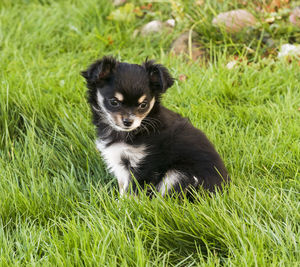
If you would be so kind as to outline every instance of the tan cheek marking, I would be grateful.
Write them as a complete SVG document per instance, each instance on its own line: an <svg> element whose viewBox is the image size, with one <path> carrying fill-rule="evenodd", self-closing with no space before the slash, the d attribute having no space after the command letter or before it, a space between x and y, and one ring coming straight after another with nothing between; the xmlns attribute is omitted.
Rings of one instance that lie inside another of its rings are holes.
<svg viewBox="0 0 300 267"><path fill-rule="evenodd" d="M145 100L146 96L147 95L143 95L138 99L138 103L141 103Z"/></svg>
<svg viewBox="0 0 300 267"><path fill-rule="evenodd" d="M154 96L150 102L150 106L148 111L147 114L150 112L153 107L155 102L155 99Z"/></svg>
<svg viewBox="0 0 300 267"><path fill-rule="evenodd" d="M115 98L119 99L117 100L121 102L124 100L124 97L121 93L117 92L115 94Z"/></svg>

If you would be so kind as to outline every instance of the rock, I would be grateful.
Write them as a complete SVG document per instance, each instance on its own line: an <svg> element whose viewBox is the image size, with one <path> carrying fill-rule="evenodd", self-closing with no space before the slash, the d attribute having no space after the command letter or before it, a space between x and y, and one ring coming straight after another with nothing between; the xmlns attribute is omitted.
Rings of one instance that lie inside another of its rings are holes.
<svg viewBox="0 0 300 267"><path fill-rule="evenodd" d="M125 3L127 1L125 0L114 0L113 5L115 6L119 6Z"/></svg>
<svg viewBox="0 0 300 267"><path fill-rule="evenodd" d="M175 55L179 55L183 54L184 55L189 56L190 51L189 50L189 32L184 32L174 41L171 47L171 53ZM193 41L197 36L193 31L192 36L192 59L195 60L199 59L200 58L204 58L205 56L205 51L204 49L200 44Z"/></svg>
<svg viewBox="0 0 300 267"><path fill-rule="evenodd" d="M164 26L163 22L162 22L158 20L154 20L144 25L141 29L141 35L146 36L144 35L148 35L152 33L156 33L162 31L162 30Z"/></svg>
<svg viewBox="0 0 300 267"><path fill-rule="evenodd" d="M295 7L297 8L294 8L289 17L290 22L296 26L300 27L300 7Z"/></svg>
<svg viewBox="0 0 300 267"><path fill-rule="evenodd" d="M278 58L295 57L300 57L300 45L284 44L283 44L280 49L280 52L278 54Z"/></svg>
<svg viewBox="0 0 300 267"><path fill-rule="evenodd" d="M221 13L213 19L212 24L219 27L224 27L227 32L232 33L236 33L242 30L247 27L255 25L257 21L256 20L254 16L249 12L246 10L241 9L237 10L234 10L222 13Z"/></svg>
<svg viewBox="0 0 300 267"><path fill-rule="evenodd" d="M169 29L174 27L175 25L175 21L174 19L170 19L165 22L162 22L158 20L154 20L144 25L140 30L141 35L144 36L154 33L158 33L163 31L164 29L169 28Z"/></svg>
<svg viewBox="0 0 300 267"><path fill-rule="evenodd" d="M171 27L175 27L175 20L174 19L170 19L166 21L165 24L167 26Z"/></svg>

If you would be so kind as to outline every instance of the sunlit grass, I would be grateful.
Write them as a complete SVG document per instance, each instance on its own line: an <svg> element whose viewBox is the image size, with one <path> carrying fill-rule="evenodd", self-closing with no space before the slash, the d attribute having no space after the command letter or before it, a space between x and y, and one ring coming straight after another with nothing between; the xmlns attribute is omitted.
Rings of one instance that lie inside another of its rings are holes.
<svg viewBox="0 0 300 267"><path fill-rule="evenodd" d="M284 62L258 62L251 65L241 64L236 68L229 70L225 67L227 63L226 54L221 54L218 61L204 66L174 58L167 54L173 35L132 39L135 23L140 25L143 21L125 24L105 20L112 7L105 1L19 1L4 1L0 6L0 222L0 261L2 266L47 265L69 266L73 265L118 266L295 266L299 263L299 212L300 112L299 67L296 63L288 64ZM137 198L120 198L113 178L107 171L94 145L94 130L90 120L89 108L85 100L85 84L79 74L91 61L106 54L114 55L121 60L140 63L147 57L156 59L167 66L175 77L184 74L189 78L184 82L177 80L174 86L167 92L163 101L166 106L179 113L190 118L193 123L207 134L223 157L232 179L230 187L223 193L210 197L200 191L194 203L182 200L157 197L151 200L142 194ZM113 45L106 41L108 37L114 40Z"/></svg>

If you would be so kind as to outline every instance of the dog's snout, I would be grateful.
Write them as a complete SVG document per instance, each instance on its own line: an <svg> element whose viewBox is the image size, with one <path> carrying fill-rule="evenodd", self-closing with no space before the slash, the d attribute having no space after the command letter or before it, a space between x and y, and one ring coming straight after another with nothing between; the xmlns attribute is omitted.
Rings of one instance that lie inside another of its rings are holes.
<svg viewBox="0 0 300 267"><path fill-rule="evenodd" d="M133 119L125 118L122 119L124 126L129 127L132 125L133 121Z"/></svg>

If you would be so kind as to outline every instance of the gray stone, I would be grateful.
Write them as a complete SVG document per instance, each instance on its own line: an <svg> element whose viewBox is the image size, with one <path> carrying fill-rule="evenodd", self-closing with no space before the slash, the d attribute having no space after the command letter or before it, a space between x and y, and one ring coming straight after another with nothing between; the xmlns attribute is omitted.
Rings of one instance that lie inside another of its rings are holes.
<svg viewBox="0 0 300 267"><path fill-rule="evenodd" d="M172 29L175 25L175 20L171 19L170 19L165 22L162 22L158 20L154 20L144 25L140 30L140 34L143 36L144 36L155 33L159 33L166 29Z"/></svg>
<svg viewBox="0 0 300 267"><path fill-rule="evenodd" d="M140 33L141 31L141 35L146 36L144 35L148 35L152 33L156 33L162 31L164 25L163 22L162 22L158 20L154 20L146 24L142 27Z"/></svg>
<svg viewBox="0 0 300 267"><path fill-rule="evenodd" d="M296 26L300 27L300 7L295 7L297 8L294 8L289 17L290 22Z"/></svg>
<svg viewBox="0 0 300 267"><path fill-rule="evenodd" d="M214 26L220 27L224 27L225 30L230 33L236 33L242 30L247 27L252 26L254 26L257 22L254 16L249 12L246 10L241 9L237 10L234 10L226 12L221 13L214 18L212 22Z"/></svg>
<svg viewBox="0 0 300 267"><path fill-rule="evenodd" d="M175 27L175 20L173 19L168 19L165 23L165 25L171 27Z"/></svg>
<svg viewBox="0 0 300 267"><path fill-rule="evenodd" d="M299 58L300 56L300 45L287 44L283 44L280 48L280 50L278 54L278 58L295 57Z"/></svg>
<svg viewBox="0 0 300 267"><path fill-rule="evenodd" d="M189 40L190 32L184 32L174 41L171 47L171 53L175 55L183 55L190 56L189 45ZM191 47L192 59L195 60L206 57L205 56L205 49L198 43L194 40L197 38L197 35L193 32L191 36Z"/></svg>

